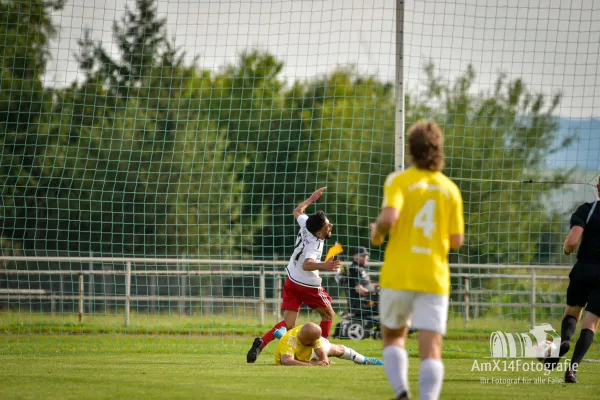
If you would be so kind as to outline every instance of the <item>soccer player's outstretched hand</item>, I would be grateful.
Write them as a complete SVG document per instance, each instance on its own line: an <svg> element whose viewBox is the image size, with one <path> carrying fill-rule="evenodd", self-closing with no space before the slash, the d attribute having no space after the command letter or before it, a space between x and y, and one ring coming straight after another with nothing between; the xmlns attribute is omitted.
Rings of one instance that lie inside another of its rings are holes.
<svg viewBox="0 0 600 400"><path fill-rule="evenodd" d="M316 366L329 366L329 364L327 362L319 360L312 360L308 363L311 365Z"/></svg>
<svg viewBox="0 0 600 400"><path fill-rule="evenodd" d="M328 187L322 187L314 192L310 197L311 201L315 201L320 198L322 194L327 188Z"/></svg>
<svg viewBox="0 0 600 400"><path fill-rule="evenodd" d="M339 260L337 260L333 261L325 262L321 264L323 269L329 271L337 271L340 267L341 264Z"/></svg>

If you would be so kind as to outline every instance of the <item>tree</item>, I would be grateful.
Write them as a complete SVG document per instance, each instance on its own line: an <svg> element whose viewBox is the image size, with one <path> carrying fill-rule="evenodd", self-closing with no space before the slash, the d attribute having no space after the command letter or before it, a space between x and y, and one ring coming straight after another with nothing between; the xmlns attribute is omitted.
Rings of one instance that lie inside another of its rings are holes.
<svg viewBox="0 0 600 400"><path fill-rule="evenodd" d="M268 52L248 51L216 73L201 69L167 38L165 19L158 16L154 0L139 0L114 27L114 39L120 51L115 57L85 34L78 59L86 79L63 90L44 87L41 80L47 58L47 44L56 31L48 12L62 4L34 1L0 3L0 10L8 16L0 33L0 138L3 147L0 170L6 178L1 200L4 247L116 255L134 255L265 256L287 253L297 230L290 211L317 187L327 184L328 192L313 209L323 208L335 225L335 238L349 248L368 243L368 224L379 212L384 178L393 170L394 132L394 96L391 83L360 75L350 68L339 68L322 77L288 85L282 75L284 62ZM522 81L501 75L490 93L474 93L475 72L471 67L452 84L446 84L431 65L426 68L427 90L407 97L407 127L420 117L432 117L440 123L446 134L447 166L444 172L458 183L465 199L468 231L466 248L453 256L452 261L514 263L552 262L561 216L544 206L543 197L570 179L571 171L546 171L543 161L551 152L566 146L571 137L554 149L558 125L552 115L561 98L531 93Z"/></svg>
<svg viewBox="0 0 600 400"><path fill-rule="evenodd" d="M79 60L86 73L86 80L63 90L44 89L52 98L42 129L27 132L27 138L34 143L35 176L28 170L20 173L4 192L3 203L7 214L12 217L4 226L5 236L22 244L25 249L66 251L75 255L94 253L103 256L133 255L138 256L189 255L238 257L246 252L253 236L253 224L242 224L241 203L242 183L239 178L243 164L236 163L227 151L227 134L200 109L211 85L209 74L183 62L184 54L166 39L162 20L157 18L152 1L140 0L136 11L128 11L121 24L115 24L115 37L122 51L118 58L112 59L88 36L83 40ZM20 190L32 197L30 203L20 204L18 196L5 195Z"/></svg>
<svg viewBox="0 0 600 400"><path fill-rule="evenodd" d="M263 213L269 222L256 237L254 254L267 257L277 254L283 255L293 242L297 227L290 213L295 206L319 186L327 185L330 189L314 208L324 208L336 226L336 237L347 245L365 244L369 219L379 205L379 193L365 196L373 188L379 188L392 165L393 135L393 95L389 85L380 83L375 78L362 78L351 70L342 69L334 71L330 76L305 83L298 82L287 90L281 74L283 63L269 53L254 51L242 54L236 64L230 65L215 77L210 112L222 128L227 130L230 151L248 159L243 176L245 186L243 214L248 215Z"/></svg>
<svg viewBox="0 0 600 400"><path fill-rule="evenodd" d="M47 191L42 178L43 173L39 156L46 144L57 141L56 136L48 128L52 107L52 91L43 87L41 78L45 71L48 54L48 43L56 34L57 28L50 19L50 11L62 9L63 1L30 0L26 2L0 2L0 12L3 22L0 28L0 145L3 149L0 158L0 172L4 178L3 184L1 221L3 248L10 251L19 248L23 242L35 240L38 226L38 218L44 211L44 196Z"/></svg>
<svg viewBox="0 0 600 400"><path fill-rule="evenodd" d="M162 256L167 255L238 256L242 245L248 242L252 236L248 228L238 223L242 187L224 149L226 142L215 124L200 116L195 121L188 121L186 128L174 131L166 146L148 146L145 136L156 133L156 122L148 111L140 107L135 99L129 99L127 108L120 109L117 114L107 113L92 126L83 130L76 144L57 149L51 174L61 178L53 196L47 198L51 212L47 215L48 225L56 228L46 232L46 248L54 245L59 249L80 252L92 251L98 255ZM66 101L61 114L67 119L72 115L73 105Z"/></svg>
<svg viewBox="0 0 600 400"><path fill-rule="evenodd" d="M134 91L145 84L150 80L152 70L160 61L161 56L168 53L174 56L171 45L166 36L164 18L157 18L156 0L136 0L136 10L132 10L126 5L126 11L120 23L115 21L113 28L113 35L120 52L120 60L115 60L106 52L100 43L93 42L88 31L80 42L81 52L78 57L79 65L90 75L99 73L112 94L127 97L130 93L130 89Z"/></svg>
<svg viewBox="0 0 600 400"><path fill-rule="evenodd" d="M238 180L239 167L226 152L227 136L201 107L211 78L193 64L185 65L184 54L167 39L163 19L158 19L154 0L138 0L134 11L128 9L120 24L115 22L114 37L121 51L117 59L110 58L99 43L94 43L88 35L81 43L80 63L87 73L87 81L75 88L65 104L72 112L62 112L73 120L71 126L81 124L81 141L69 151L76 165L65 168L73 172L72 179L81 194L86 196L89 206L75 210L90 227L80 232L90 232L101 237L94 250L108 254L169 255L239 256L252 238L252 226L241 223L241 201L242 183ZM99 110L85 101L89 92L102 105ZM73 203L62 199L63 209L73 209ZM74 240L75 245L80 245L87 240Z"/></svg>
<svg viewBox="0 0 600 400"><path fill-rule="evenodd" d="M280 163L278 171L286 171L286 174L277 174L278 187L275 193L282 193L274 204L279 205L274 215L281 215L282 222L273 226L275 243L280 249L284 242L281 237L293 240L296 224L290 217L293 207L318 186L329 186L325 196L313 209L323 209L334 224L335 236L346 248L347 252L359 245L368 245L368 226L379 210L384 178L393 170L394 116L394 99L391 86L372 77L361 77L351 69L338 69L326 77L310 81L304 84L298 83L286 93L286 108L292 111L292 125L296 131L294 149L285 157L278 153L274 155Z"/></svg>
<svg viewBox="0 0 600 400"><path fill-rule="evenodd" d="M241 178L244 183L242 214L247 216L245 224L251 223L252 219L257 216L267 221L269 226L279 225L280 220L277 214L283 188L278 185L281 179L302 179L281 172L288 169L288 165L298 150L294 143L298 140L300 132L292 128L292 113L284 104L284 82L280 75L284 64L268 52L252 51L241 54L237 63L227 66L213 80L211 96L208 105L210 116L219 123L219 127L227 132L228 150L233 156L234 162L243 167ZM274 247L271 242L263 240L263 236L271 229L267 228L255 236L252 251L255 256L265 256L269 259L273 253L282 250ZM263 226L256 227L262 230Z"/></svg>
<svg viewBox="0 0 600 400"><path fill-rule="evenodd" d="M546 207L543 200L551 191L561 187L571 178L573 171L547 171L544 162L548 155L569 145L572 135L555 147L559 126L553 114L560 101L560 95L548 97L530 92L522 79L507 80L506 75L500 75L491 93L472 93L476 76L472 66L451 85L444 83L443 79L435 74L433 64L426 66L427 89L421 96L409 98L407 109L407 126L422 117L434 118L444 130L447 159L445 173L459 185L464 199L467 230L466 244L454 261L481 263L534 263L540 261L538 247L562 228L559 215Z"/></svg>

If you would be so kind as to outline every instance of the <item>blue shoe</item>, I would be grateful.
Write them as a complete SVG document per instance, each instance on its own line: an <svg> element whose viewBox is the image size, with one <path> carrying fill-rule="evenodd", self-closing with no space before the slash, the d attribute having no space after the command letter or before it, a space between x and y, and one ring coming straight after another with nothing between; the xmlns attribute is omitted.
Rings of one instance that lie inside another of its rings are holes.
<svg viewBox="0 0 600 400"><path fill-rule="evenodd" d="M274 332L274 337L278 339L280 339L287 333L287 329L286 327L282 327L278 329Z"/></svg>
<svg viewBox="0 0 600 400"><path fill-rule="evenodd" d="M363 364L368 365L384 365L382 361L376 358L370 357L365 357L365 360Z"/></svg>

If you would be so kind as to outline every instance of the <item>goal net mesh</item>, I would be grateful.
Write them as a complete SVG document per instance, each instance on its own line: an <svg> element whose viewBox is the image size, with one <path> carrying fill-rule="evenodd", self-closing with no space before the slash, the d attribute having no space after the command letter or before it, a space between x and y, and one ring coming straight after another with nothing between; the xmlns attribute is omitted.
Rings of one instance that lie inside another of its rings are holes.
<svg viewBox="0 0 600 400"><path fill-rule="evenodd" d="M320 186L328 190L307 212L324 210L335 227L326 249L338 242L343 246L342 261L352 262L358 246L369 248L369 279L377 283L382 250L369 247L369 226L380 210L384 177L395 169L395 149L403 144L394 122L402 109L407 128L420 118L434 118L445 132L446 174L459 185L465 202L466 246L450 255L452 282L447 352L489 352L490 335L496 331L527 332L536 324L549 323L559 331L571 258L562 255L562 241L568 229L569 216L579 204L596 199L595 182L600 166L600 123L597 119L600 5L591 1L406 1L399 26L394 1L311 1L265 0L200 2L152 0L90 2L27 0L0 3L0 141L0 170L4 183L1 193L0 352L46 351L56 346L88 352L130 349L130 344L162 348L157 335L184 351L242 351L281 318L280 303L287 259L291 256L298 228L291 211ZM327 273L322 284L333 298L337 326L349 311L348 296L355 288ZM397 43L402 44L402 82L396 81ZM299 322L320 319L303 306ZM406 105L397 104L396 91L401 83ZM376 297L364 296L364 307L377 306ZM373 352L381 346L377 341L365 341ZM49 344L50 335L61 338Z"/></svg>

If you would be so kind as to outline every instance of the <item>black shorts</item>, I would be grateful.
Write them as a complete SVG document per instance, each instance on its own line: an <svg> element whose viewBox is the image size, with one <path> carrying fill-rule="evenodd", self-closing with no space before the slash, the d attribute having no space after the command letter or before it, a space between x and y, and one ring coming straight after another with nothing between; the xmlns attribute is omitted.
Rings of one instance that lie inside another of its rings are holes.
<svg viewBox="0 0 600 400"><path fill-rule="evenodd" d="M569 274L569 285L567 291L567 305L572 306L586 307L586 311L590 312L596 316L600 316L600 265L596 265L576 263Z"/></svg>

